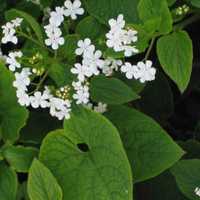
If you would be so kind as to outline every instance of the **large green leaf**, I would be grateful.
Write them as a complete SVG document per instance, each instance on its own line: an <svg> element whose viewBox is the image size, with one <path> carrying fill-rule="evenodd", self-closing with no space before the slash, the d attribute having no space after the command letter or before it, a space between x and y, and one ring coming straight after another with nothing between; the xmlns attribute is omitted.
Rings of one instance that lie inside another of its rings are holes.
<svg viewBox="0 0 200 200"><path fill-rule="evenodd" d="M13 86L12 85L14 80L14 76L13 75L4 65L0 63L0 135L1 133L3 139L6 140L14 141L19 137L19 133L20 129L24 126L28 117L28 113L26 109L20 106L17 101L16 92Z"/></svg>
<svg viewBox="0 0 200 200"><path fill-rule="evenodd" d="M36 157L37 157L38 151L36 148L29 147L17 146L8 146L3 149L3 154L8 163L18 172L28 172L30 166L35 156Z"/></svg>
<svg viewBox="0 0 200 200"><path fill-rule="evenodd" d="M93 16L97 18L101 23L108 24L108 20L111 18L116 17L120 14L123 14L127 23L135 23L139 22L137 11L137 5L139 1L140 0L84 0L84 2L86 6L87 11Z"/></svg>
<svg viewBox="0 0 200 200"><path fill-rule="evenodd" d="M80 35L82 39L86 38L90 38L91 40L95 40L102 35L104 35L106 32L105 26L104 26L97 21L94 17L90 16L87 17L80 21L81 22L77 25L76 29L76 33Z"/></svg>
<svg viewBox="0 0 200 200"><path fill-rule="evenodd" d="M45 138L41 147L40 155L40 159L53 173L57 179L63 190L64 196L63 200L112 200L132 200L132 181L131 170L118 133L115 127L105 118L99 114L79 107L72 115L69 120L65 121L64 130L58 130L51 133Z"/></svg>
<svg viewBox="0 0 200 200"><path fill-rule="evenodd" d="M10 168L7 166L2 162L0 162L0 199L5 200L14 200L16 199L17 189L17 176L15 172Z"/></svg>
<svg viewBox="0 0 200 200"><path fill-rule="evenodd" d="M6 12L6 19L9 20L14 19L12 18L20 17L24 19L30 26L32 28L41 44L43 44L43 34L41 28L39 24L32 16L25 12L20 10L14 9L12 9Z"/></svg>
<svg viewBox="0 0 200 200"><path fill-rule="evenodd" d="M192 42L188 34L184 31L178 31L166 36L161 37L158 41L157 46L157 52L159 59L160 63L164 70L174 82L178 85L179 89L183 92L187 87L190 80L190 79L192 68L193 53Z"/></svg>
<svg viewBox="0 0 200 200"><path fill-rule="evenodd" d="M157 30L161 33L169 33L172 29L172 18L166 0L140 0L139 4L138 5L138 12L140 17L144 22L149 20L151 19L153 20L157 19Z"/></svg>
<svg viewBox="0 0 200 200"><path fill-rule="evenodd" d="M28 183L28 194L31 200L62 200L62 190L60 186L58 185L57 181L48 168L39 161L36 159L35 159L32 164L29 172Z"/></svg>
<svg viewBox="0 0 200 200"><path fill-rule="evenodd" d="M199 200L199 196L196 195L194 191L195 191L196 187L199 187L200 185L200 178L199 174L200 168L200 160L198 159L193 159L191 160L183 160L178 162L171 170L171 171L175 178L179 188L183 194L187 197L192 200Z"/></svg>
<svg viewBox="0 0 200 200"><path fill-rule="evenodd" d="M138 99L139 97L130 87L120 80L116 78L108 78L104 76L97 76L92 79L90 87L91 93L91 97L93 101L98 102L102 102L113 105L121 104L126 103L130 101Z"/></svg>
<svg viewBox="0 0 200 200"><path fill-rule="evenodd" d="M182 150L154 120L147 116L141 113L134 109L128 107L122 106L113 106L110 110L106 115L116 126L120 133L126 149L128 156L130 162L132 166L133 176L135 182L143 181L156 176L173 165L177 161L180 159L183 154Z"/></svg>

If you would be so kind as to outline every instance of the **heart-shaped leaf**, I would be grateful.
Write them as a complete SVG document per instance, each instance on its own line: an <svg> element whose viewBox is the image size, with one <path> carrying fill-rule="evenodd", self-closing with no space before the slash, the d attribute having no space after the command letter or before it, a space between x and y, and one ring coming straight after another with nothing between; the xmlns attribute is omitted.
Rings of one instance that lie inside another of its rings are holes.
<svg viewBox="0 0 200 200"><path fill-rule="evenodd" d="M52 172L57 179L63 190L64 195L63 200L100 200L104 199L123 200L132 200L132 183L131 170L118 133L115 127L105 118L99 114L79 107L72 115L70 120L65 121L64 130L59 130L52 132L44 139L40 152L40 159Z"/></svg>
<svg viewBox="0 0 200 200"><path fill-rule="evenodd" d="M180 159L183 154L183 151L154 120L138 111L124 106L112 106L111 110L106 115L116 126L120 133L126 149L132 168L134 180L135 182L139 182L154 177L158 175L165 170L171 167L174 163Z"/></svg>

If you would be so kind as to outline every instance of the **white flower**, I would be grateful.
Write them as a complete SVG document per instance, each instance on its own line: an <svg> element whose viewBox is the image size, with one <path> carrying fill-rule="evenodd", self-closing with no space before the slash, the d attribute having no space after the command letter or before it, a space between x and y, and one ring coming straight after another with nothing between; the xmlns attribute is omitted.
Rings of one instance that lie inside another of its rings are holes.
<svg viewBox="0 0 200 200"><path fill-rule="evenodd" d="M107 40L106 43L109 48L113 48L116 52L124 51L124 53L125 57L129 57L133 55L134 53L138 53L138 49L133 45L138 39L137 35L137 31L130 29L126 30L125 27L125 22L122 14L117 17L117 20L113 19L111 19L109 20L110 30L106 35Z"/></svg>
<svg viewBox="0 0 200 200"><path fill-rule="evenodd" d="M114 50L114 51L118 52L123 51L123 42L122 44L123 40L122 40L124 37L124 31L122 30L118 30L117 32L113 32L111 31L108 33L106 35L107 40L106 43L109 48L113 48Z"/></svg>
<svg viewBox="0 0 200 200"><path fill-rule="evenodd" d="M15 28L19 27L22 24L20 23L24 20L21 18L17 18L11 21L12 22L7 22L6 24L2 26L3 32L3 36L1 40L3 44L7 44L5 43L11 42L15 44L17 44L18 40L18 39L15 34L16 34L16 32Z"/></svg>
<svg viewBox="0 0 200 200"><path fill-rule="evenodd" d="M57 117L59 120L68 119L70 118L71 104L69 100L64 100L59 98L53 97L50 100L50 114L53 116Z"/></svg>
<svg viewBox="0 0 200 200"><path fill-rule="evenodd" d="M90 54L90 52L94 52L95 48L94 45L91 44L91 40L88 38L87 38L83 40L79 40L77 44L78 47L75 52L77 56L78 55L82 55L83 53L83 55L89 52Z"/></svg>
<svg viewBox="0 0 200 200"><path fill-rule="evenodd" d="M107 76L108 76L112 75L113 71L118 71L119 66L123 65L122 64L122 61L120 60L116 60L112 58L107 58L104 63L104 65L102 69L102 73L106 75Z"/></svg>
<svg viewBox="0 0 200 200"><path fill-rule="evenodd" d="M58 27L54 25L50 24L45 26L44 27L45 31L48 37L52 36L53 35L62 35L61 29Z"/></svg>
<svg viewBox="0 0 200 200"><path fill-rule="evenodd" d="M60 36L62 35L58 32L55 33L50 35L49 34L49 38L45 40L45 44L48 46L50 46L53 48L51 49L57 50L59 47L59 45L63 45L64 43L65 42L63 37Z"/></svg>
<svg viewBox="0 0 200 200"><path fill-rule="evenodd" d="M49 22L51 25L57 26L57 27L61 25L61 24L64 20L64 8L62 7L56 7L55 11L53 11L50 13L50 17Z"/></svg>
<svg viewBox="0 0 200 200"><path fill-rule="evenodd" d="M90 94L89 93L89 87L86 85L80 85L82 86L78 87L75 94L73 94L73 98L75 99L77 104L87 104L89 101Z"/></svg>
<svg viewBox="0 0 200 200"><path fill-rule="evenodd" d="M105 104L101 102L99 102L97 106L94 106L94 111L99 113L103 113L107 111L107 104Z"/></svg>
<svg viewBox="0 0 200 200"><path fill-rule="evenodd" d="M18 40L19 39L15 36L16 30L15 32L14 28L9 29L9 28L2 26L3 30L4 28L3 32L4 36L3 36L1 41L2 41L3 44L5 44L9 42L11 42L15 44L17 44ZM6 24L6 25L7 26L9 23Z"/></svg>
<svg viewBox="0 0 200 200"><path fill-rule="evenodd" d="M131 30L126 31L124 37L124 44L131 44L133 42L137 42L138 38L137 35L137 31L133 30L129 29Z"/></svg>
<svg viewBox="0 0 200 200"><path fill-rule="evenodd" d="M119 14L116 20L114 19L110 19L109 22L108 22L113 32L114 31L118 31L119 29L123 29L125 25L125 22L124 17L121 13L120 16Z"/></svg>
<svg viewBox="0 0 200 200"><path fill-rule="evenodd" d="M12 23L14 27L19 27L21 24L23 20L22 18L17 18L15 19L14 19L10 22Z"/></svg>
<svg viewBox="0 0 200 200"><path fill-rule="evenodd" d="M22 57L22 55L23 55L21 51L16 51L18 52L13 52L9 53L8 57L6 59L6 64L8 64L8 66L11 71L15 71L16 68L21 68L21 64L15 59L18 58Z"/></svg>
<svg viewBox="0 0 200 200"><path fill-rule="evenodd" d="M13 82L13 86L17 88L17 90L27 91L25 90L27 90L27 86L31 85L30 84L30 80L29 76L31 73L29 68L23 68L21 72L20 73L18 72L15 73L15 81Z"/></svg>
<svg viewBox="0 0 200 200"><path fill-rule="evenodd" d="M30 98L28 94L25 94L27 93L23 90L17 90L16 95L18 99L18 103L22 106L29 106L30 104Z"/></svg>
<svg viewBox="0 0 200 200"><path fill-rule="evenodd" d="M155 80L156 70L153 66L152 68L152 61L147 60L144 64L144 62L138 62L137 66L139 71L139 78L140 82L145 83L143 82Z"/></svg>
<svg viewBox="0 0 200 200"><path fill-rule="evenodd" d="M64 15L67 17L70 16L73 20L77 19L77 15L82 15L84 14L84 10L85 9L81 8L81 1L79 0L74 0L72 4L71 0L66 0L64 4L66 8L64 11Z"/></svg>
<svg viewBox="0 0 200 200"><path fill-rule="evenodd" d="M138 69L136 65L132 65L131 63L127 62L125 64L121 66L121 71L126 74L127 79L133 79L133 78L137 79L138 77Z"/></svg>
<svg viewBox="0 0 200 200"><path fill-rule="evenodd" d="M124 54L126 57L129 57L139 52L138 49L134 46L123 46Z"/></svg>
<svg viewBox="0 0 200 200"><path fill-rule="evenodd" d="M92 72L92 74L97 75L100 73L98 69L99 68L97 67L102 68L104 64L104 60L102 58L101 60L102 52L99 50L98 50L94 52L88 52L84 54L83 63L83 65L88 66Z"/></svg>
<svg viewBox="0 0 200 200"><path fill-rule="evenodd" d="M72 69L71 67L71 73L76 74L77 74L77 76L78 80L82 82L86 80L85 79L86 77L90 77L92 76L92 72L89 67L88 67L84 65L79 64L81 63L76 63Z"/></svg>
<svg viewBox="0 0 200 200"><path fill-rule="evenodd" d="M33 96L30 96L30 101L31 105L33 108L37 108L42 107L40 108L45 108L49 107L49 103L48 99L49 101L49 96L47 94L43 93L43 95L40 91L36 91L38 92L35 92Z"/></svg>

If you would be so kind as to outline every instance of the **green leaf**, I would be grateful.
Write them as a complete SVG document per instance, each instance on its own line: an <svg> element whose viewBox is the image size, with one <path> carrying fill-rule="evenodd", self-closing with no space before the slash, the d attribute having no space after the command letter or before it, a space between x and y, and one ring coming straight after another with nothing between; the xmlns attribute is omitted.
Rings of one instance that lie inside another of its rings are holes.
<svg viewBox="0 0 200 200"><path fill-rule="evenodd" d="M86 6L86 8L90 15L91 15L98 19L101 23L106 24L108 24L108 21L109 19L117 17L119 14L123 14L127 23L135 23L139 22L137 10L137 5L139 1L139 0L94 0L84 0L84 2Z"/></svg>
<svg viewBox="0 0 200 200"><path fill-rule="evenodd" d="M169 136L154 120L147 116L134 109L128 107L122 106L114 106L109 109L110 111L106 115L116 126L119 131L124 144L127 151L128 157L132 167L134 182L138 182L146 180L156 176L172 166L176 162L180 159L183 154L182 150Z"/></svg>
<svg viewBox="0 0 200 200"><path fill-rule="evenodd" d="M29 172L28 183L28 194L31 200L62 200L62 190L60 186L58 185L57 181L48 168L39 161L36 159L35 159L32 164Z"/></svg>
<svg viewBox="0 0 200 200"><path fill-rule="evenodd" d="M71 118L64 123L64 130L59 130L52 132L44 139L40 152L40 160L50 169L57 179L63 190L64 196L63 200L100 200L104 199L123 200L132 200L132 181L131 170L118 133L116 129L106 118L99 114L79 107L72 115Z"/></svg>
<svg viewBox="0 0 200 200"><path fill-rule="evenodd" d="M80 36L76 34L70 34L72 35L67 35L65 38L65 44L61 46L58 50L58 55L63 58L66 58L69 62L73 62L75 60L76 56L75 51L77 47L77 43L80 38Z"/></svg>
<svg viewBox="0 0 200 200"><path fill-rule="evenodd" d="M160 21L161 20L154 18L156 19L151 19L147 20L142 24L129 24L128 27L132 28L136 30L137 30L138 34L138 40L135 45L136 45L137 49L139 49L139 52L144 52L149 45L149 41L153 38L155 33L156 33L157 29L157 25Z"/></svg>
<svg viewBox="0 0 200 200"><path fill-rule="evenodd" d="M90 88L91 96L92 100L96 102L102 102L113 105L116 105L125 103L138 99L139 97L133 90L120 80L116 78L108 78L104 76L97 76L91 80Z"/></svg>
<svg viewBox="0 0 200 200"><path fill-rule="evenodd" d="M3 139L6 140L13 142L18 139L20 130L25 124L28 117L28 113L26 109L18 104L16 95L16 91L13 86L14 77L13 75L4 65L0 63L0 135L1 133Z"/></svg>
<svg viewBox="0 0 200 200"><path fill-rule="evenodd" d="M41 44L43 44L43 34L41 28L39 24L32 16L27 13L26 12L15 9L12 9L6 12L6 19L9 20L13 19L17 17L21 17L22 18L28 23L35 33L37 37Z"/></svg>
<svg viewBox="0 0 200 200"><path fill-rule="evenodd" d="M16 199L17 191L17 176L15 172L9 167L7 166L2 162L0 162L0 198L3 200L14 200Z"/></svg>
<svg viewBox="0 0 200 200"><path fill-rule="evenodd" d="M171 171L175 178L179 188L183 194L187 197L192 200L199 200L199 196L196 195L194 191L196 187L199 187L200 181L199 170L200 172L200 160L198 159L193 159L191 160L183 160L178 162L171 170Z"/></svg>
<svg viewBox="0 0 200 200"><path fill-rule="evenodd" d="M49 70L49 74L48 74L51 78L56 84L59 87L69 84L71 84L71 83L73 79L73 75L70 71L70 66L62 63L57 62L57 61L52 59L49 65L50 66Z"/></svg>
<svg viewBox="0 0 200 200"><path fill-rule="evenodd" d="M138 12L141 20L145 22L146 21L151 19L153 20L157 20L157 29L161 34L165 34L170 32L172 29L172 17L169 9L166 0L140 0L139 4L138 5Z"/></svg>
<svg viewBox="0 0 200 200"><path fill-rule="evenodd" d="M8 146L3 149L3 154L8 163L18 172L28 172L28 171L33 160L38 154L38 150L35 148L30 147L16 146Z"/></svg>
<svg viewBox="0 0 200 200"><path fill-rule="evenodd" d="M177 0L167 0L169 6L172 6L176 1ZM197 1L198 1L199 0L197 0Z"/></svg>
<svg viewBox="0 0 200 200"><path fill-rule="evenodd" d="M76 33L80 35L82 39L86 38L90 38L91 40L95 40L102 35L105 35L106 31L106 28L101 24L93 17L91 16L87 16L89 17L86 17L82 20L80 22L77 26L76 29Z"/></svg>
<svg viewBox="0 0 200 200"><path fill-rule="evenodd" d="M182 93L185 89L186 89L190 80L191 73L192 69L193 51L192 42L188 34L184 31L180 31L169 34L171 35L161 37L158 41L157 46L157 52L161 65L164 70L168 75L178 86Z"/></svg>
<svg viewBox="0 0 200 200"><path fill-rule="evenodd" d="M190 0L192 5L198 8L200 8L200 1L198 0Z"/></svg>

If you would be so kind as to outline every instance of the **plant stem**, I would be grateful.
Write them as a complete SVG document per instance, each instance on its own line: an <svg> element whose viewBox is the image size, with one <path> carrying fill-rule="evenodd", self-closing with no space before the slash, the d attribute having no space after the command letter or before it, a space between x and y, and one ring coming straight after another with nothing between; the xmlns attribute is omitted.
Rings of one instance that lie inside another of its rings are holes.
<svg viewBox="0 0 200 200"><path fill-rule="evenodd" d="M46 71L44 75L41 79L38 84L35 85L37 85L35 89L36 90L34 90L28 94L30 95L39 90L41 86L45 80L48 75L49 71Z"/></svg>
<svg viewBox="0 0 200 200"><path fill-rule="evenodd" d="M155 37L153 37L150 44L148 49L145 55L144 60L146 61L149 57L152 49L155 41Z"/></svg>

